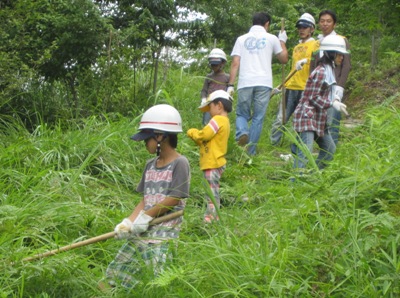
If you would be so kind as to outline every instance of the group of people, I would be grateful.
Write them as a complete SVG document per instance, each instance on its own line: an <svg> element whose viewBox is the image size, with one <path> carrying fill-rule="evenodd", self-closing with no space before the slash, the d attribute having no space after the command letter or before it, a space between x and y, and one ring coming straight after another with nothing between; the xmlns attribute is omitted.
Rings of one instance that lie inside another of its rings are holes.
<svg viewBox="0 0 400 298"><path fill-rule="evenodd" d="M320 149L317 161L318 166L321 170L333 158L339 138L339 132L341 113L347 114L346 106L343 102L344 87L350 71L349 43L346 38L337 34L335 30L337 20L335 12L331 10L324 10L320 12L318 22L321 32L315 40L313 36L316 25L314 17L308 13L302 14L295 24L299 38L299 43L293 48L291 71L286 81L282 83L285 91L283 101L279 106L279 110L272 126L270 137L272 145L280 145L285 129L285 124L294 113L293 127L297 134L297 141L292 144L291 149L294 156L294 168L304 168L308 162L307 153L312 152L314 140L319 145ZM207 93L207 86L214 86L209 89L210 93L216 88L225 90L232 96L237 92L236 117L236 131L235 138L238 144L245 147L249 155L255 155L257 144L260 138L267 108L272 95L282 90L273 88L271 63L274 56L284 65L289 59L286 47L287 35L284 30L280 31L278 36L268 33L271 17L265 13L256 13L253 17L253 24L248 33L238 37L231 54L232 58L230 74L225 74L222 67L227 63L226 58L217 63L212 53L218 50L224 56L223 50L215 49L210 53L209 59L213 61L212 68L213 72L207 76L201 94L203 99ZM236 77L238 77L237 87L235 88Z"/></svg>
<svg viewBox="0 0 400 298"><path fill-rule="evenodd" d="M203 221L210 223L219 220L219 181L225 169L230 129L229 114L233 107L233 94L237 93L235 138L239 146L245 147L249 155L255 155L272 89L272 59L274 55L284 65L289 59L286 47L287 35L283 29L278 36L268 33L272 18L267 13L256 13L253 17L253 25L248 33L238 37L231 54L232 58L230 74L226 74L223 69L228 60L222 49L213 49L208 58L212 72L206 76L202 90L199 109L203 114L203 129L190 128L186 133L200 148L200 165L207 187L207 205ZM143 114L139 127L139 132L132 136L133 141L144 141L147 151L157 156L148 161L136 191L143 194L143 198L128 217L122 220L115 228L116 239L128 239L106 270L107 283L100 283L101 287L114 287L119 284L131 289L141 281L139 277L143 266L150 266L157 275L171 255L171 240L178 238L183 216L179 215L157 224L151 224L154 219L168 214L172 215L185 208L186 200L189 196L190 182L190 166L187 158L176 151L178 141L177 134L182 132L182 120L178 111L170 105L160 104L152 107ZM307 163L307 150L312 151L313 141L317 142L320 148L317 163L320 169L324 168L335 152L337 137L332 139L333 128L337 130L341 112L347 113L346 106L342 103L344 87L350 67L348 40L335 33L336 17L334 11L326 10L319 14L319 25L322 32L316 41L312 36L315 29L315 19L306 12L295 22L301 42L293 49L292 64L293 74L285 84L285 120L281 107L272 128L271 140L274 145L279 143L284 130L284 123L294 114L293 125L298 140L293 146L292 151L295 155L295 168L304 168ZM238 82L235 90L235 80L238 75Z"/></svg>

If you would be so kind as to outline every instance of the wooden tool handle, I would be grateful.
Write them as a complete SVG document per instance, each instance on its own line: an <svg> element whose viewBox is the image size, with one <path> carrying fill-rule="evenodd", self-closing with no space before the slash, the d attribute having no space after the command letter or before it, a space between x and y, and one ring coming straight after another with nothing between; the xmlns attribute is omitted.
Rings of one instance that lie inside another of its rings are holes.
<svg viewBox="0 0 400 298"><path fill-rule="evenodd" d="M112 232L106 233L86 240L75 243L56 249L32 256L32 257L25 258L21 261L27 262L46 257L50 256L73 249L91 244L109 239L114 238L116 233L114 231ZM153 219L150 223L150 225L155 225L160 223L166 221L182 216L184 212L182 210L163 216Z"/></svg>

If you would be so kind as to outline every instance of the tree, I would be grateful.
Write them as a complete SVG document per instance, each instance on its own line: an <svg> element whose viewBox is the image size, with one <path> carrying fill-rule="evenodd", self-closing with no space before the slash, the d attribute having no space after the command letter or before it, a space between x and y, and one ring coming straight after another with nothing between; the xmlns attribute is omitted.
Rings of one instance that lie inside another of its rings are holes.
<svg viewBox="0 0 400 298"><path fill-rule="evenodd" d="M234 1L230 0L211 1L203 0L197 1L179 1L187 4L190 9L203 13L209 17L205 20L210 28L211 34L207 42L212 43L217 39L217 46L229 52L233 48L235 41L238 36L246 33L252 25L252 15L256 12L266 12L272 16L272 25L269 31L274 34L280 29L280 19L287 16L288 11L293 11L292 7L284 0L279 2L270 0L253 1L249 0Z"/></svg>
<svg viewBox="0 0 400 298"><path fill-rule="evenodd" d="M4 56L12 52L15 62L34 70L48 82L59 80L64 81L71 91L72 105L78 107L78 97L75 86L79 73L94 64L103 47L107 31L106 19L102 18L98 9L91 0L78 0L74 1L64 0L55 0L50 2L45 0L30 1L25 0L7 1L7 5L0 12L0 17L3 25L0 30L0 34L3 38L0 47L0 52ZM12 69L5 70L8 74Z"/></svg>
<svg viewBox="0 0 400 298"><path fill-rule="evenodd" d="M97 1L105 14L111 18L115 30L122 30L132 33L129 37L125 39L125 46L131 46L138 51L133 62L135 72L137 64L146 59L146 49L150 50L150 58L152 62L153 82L152 92L155 93L157 89L157 77L162 48L170 47L195 46L203 42L207 31L206 26L197 20L185 20L180 17L185 13L185 7L179 6L177 2L173 0L149 0L143 1L123 0L119 1L115 0L108 0L102 1ZM109 7L113 7L112 11Z"/></svg>
<svg viewBox="0 0 400 298"><path fill-rule="evenodd" d="M317 1L318 7L325 9L331 9L336 12L338 19L338 26L337 31L350 39L352 46L352 50L360 54L365 52L365 56L361 56L362 61L369 58L372 69L376 66L384 52L397 51L400 28L400 5L398 1L390 0L357 0L353 1L337 0L331 0L329 1ZM356 43L353 42L356 37Z"/></svg>
<svg viewBox="0 0 400 298"><path fill-rule="evenodd" d="M348 30L358 35L370 36L371 48L371 55L370 59L372 68L375 68L379 61L379 51L388 51L390 48L380 48L381 42L384 36L390 36L398 41L400 29L399 23L400 15L400 6L398 2L391 0L357 0L352 2L352 4L348 11L346 10L346 4L341 1L337 1L340 6L338 6L340 12L344 17L350 28Z"/></svg>

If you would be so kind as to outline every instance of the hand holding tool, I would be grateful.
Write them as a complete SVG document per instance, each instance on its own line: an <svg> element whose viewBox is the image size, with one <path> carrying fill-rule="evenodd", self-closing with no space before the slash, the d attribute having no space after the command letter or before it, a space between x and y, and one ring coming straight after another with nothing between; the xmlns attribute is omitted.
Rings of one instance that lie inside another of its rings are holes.
<svg viewBox="0 0 400 298"><path fill-rule="evenodd" d="M34 256L22 259L23 262L32 261L50 256L80 247L95 243L109 239L115 237L116 234L114 230L113 232L106 233L86 240L78 242L56 249L35 255ZM154 219L148 224L155 225L165 221L171 220L179 217L183 215L185 211L181 210Z"/></svg>

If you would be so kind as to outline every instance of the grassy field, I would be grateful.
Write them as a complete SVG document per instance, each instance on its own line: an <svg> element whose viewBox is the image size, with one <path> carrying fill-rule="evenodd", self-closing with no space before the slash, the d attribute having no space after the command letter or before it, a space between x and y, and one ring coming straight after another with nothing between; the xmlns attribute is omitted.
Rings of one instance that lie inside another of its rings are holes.
<svg viewBox="0 0 400 298"><path fill-rule="evenodd" d="M206 226L202 220L205 204L202 174L198 166L198 149L183 133L180 137L178 151L189 158L192 168L191 194L185 213L185 224L177 247L175 260L157 279L144 271L143 283L130 292L119 290L112 294L99 291L97 284L122 242L111 239L32 262L22 262L24 258L112 231L115 225L128 215L141 198L134 192L146 160L150 157L142 144L128 139L137 130L140 113L132 113L131 117L112 116L106 117L96 116L51 128L44 124L30 133L15 119L1 119L0 140L2 147L0 154L0 252L1 256L0 297L400 297L400 252L399 248L400 208L400 143L397 135L400 125L400 114L394 104L398 94L380 103L364 109L357 126L349 128L343 125L340 144L334 160L326 170L303 177L291 184L292 164L281 160L279 154L289 154L290 134L286 135L281 148L269 145L269 131L279 98L274 98L270 104L257 156L250 158L234 141L234 113L230 114L233 131L229 142L228 165L223 177L221 193L223 205L220 211L221 222ZM197 110L202 79L183 72L149 103L172 103L181 113L185 128L200 127L201 115Z"/></svg>

